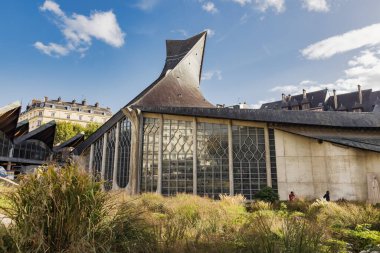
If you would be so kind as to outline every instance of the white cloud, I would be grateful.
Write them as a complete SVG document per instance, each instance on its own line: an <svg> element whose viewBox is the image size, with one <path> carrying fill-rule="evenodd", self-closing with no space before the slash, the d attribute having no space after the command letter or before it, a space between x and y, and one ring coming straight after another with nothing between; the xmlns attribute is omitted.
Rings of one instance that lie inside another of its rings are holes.
<svg viewBox="0 0 380 253"><path fill-rule="evenodd" d="M50 56L58 57L67 55L69 52L69 50L65 47L54 43L50 43L47 45L44 44L40 42L36 42L35 44L34 42L34 47L36 48L45 54L49 55Z"/></svg>
<svg viewBox="0 0 380 253"><path fill-rule="evenodd" d="M53 43L46 45L43 43L38 41L33 45L43 53L60 57L66 55L71 51L79 52L83 56L86 50L91 46L93 37L94 38L114 47L121 47L125 43L124 39L125 35L119 26L115 15L112 11L102 12L96 11L91 13L89 17L74 13L71 17L67 16L60 8L58 4L51 0L46 0L40 8L43 11L48 11L52 13L58 26L66 39L66 45L61 45Z"/></svg>
<svg viewBox="0 0 380 253"><path fill-rule="evenodd" d="M311 45L301 51L304 56L309 59L325 59L333 56L337 54L344 53L352 50L370 46L379 45L380 43L380 22L360 29L350 31L341 35L334 36L321 41Z"/></svg>
<svg viewBox="0 0 380 253"><path fill-rule="evenodd" d="M206 31L209 38L211 38L215 35L215 31L211 29L207 28L203 31Z"/></svg>
<svg viewBox="0 0 380 253"><path fill-rule="evenodd" d="M240 4L238 5L244 6L251 3L253 1L249 0L233 0L231 1Z"/></svg>
<svg viewBox="0 0 380 253"><path fill-rule="evenodd" d="M59 16L63 16L65 15L62 10L61 10L59 5L53 1L49 0L46 0L42 6L41 5L40 10L45 11L50 11L54 13Z"/></svg>
<svg viewBox="0 0 380 253"><path fill-rule="evenodd" d="M262 105L263 104L275 101L275 99L274 98L270 98L270 99L261 100L256 103L257 104L252 104L251 107L253 109L260 109L260 108Z"/></svg>
<svg viewBox="0 0 380 253"><path fill-rule="evenodd" d="M343 75L338 79L330 83L323 84L315 81L304 81L296 85L282 85L274 87L269 91L280 92L287 94L299 94L304 88L308 91L313 91L321 89L328 88L330 91L334 89L339 93L351 92L357 90L357 85L360 84L363 89L369 89L380 90L380 46L376 46L362 51L357 55L355 56L347 63L348 67L343 71Z"/></svg>
<svg viewBox="0 0 380 253"><path fill-rule="evenodd" d="M327 1L328 0L302 0L303 4L303 7L309 11L322 12L328 12L330 9L330 7Z"/></svg>
<svg viewBox="0 0 380 253"><path fill-rule="evenodd" d="M218 80L222 80L222 71L218 70L210 70L212 71L207 71L203 72L201 80L207 81L215 78Z"/></svg>
<svg viewBox="0 0 380 253"><path fill-rule="evenodd" d="M255 0L256 8L262 12L266 12L268 9L272 9L276 11L278 13L285 11L285 0Z"/></svg>
<svg viewBox="0 0 380 253"><path fill-rule="evenodd" d="M150 11L157 5L159 1L157 0L140 0L134 5L138 8L144 11Z"/></svg>
<svg viewBox="0 0 380 253"><path fill-rule="evenodd" d="M214 3L212 2L207 2L202 5L202 9L209 13L214 14L218 12L218 10Z"/></svg>

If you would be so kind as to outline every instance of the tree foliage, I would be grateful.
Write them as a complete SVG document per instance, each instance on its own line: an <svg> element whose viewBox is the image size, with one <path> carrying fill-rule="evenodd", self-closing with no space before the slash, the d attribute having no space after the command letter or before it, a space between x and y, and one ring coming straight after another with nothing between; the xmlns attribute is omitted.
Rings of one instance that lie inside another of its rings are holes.
<svg viewBox="0 0 380 253"><path fill-rule="evenodd" d="M86 139L100 127L100 124L96 123L90 123L85 127L79 124L68 122L57 122L57 124L55 138L54 144L56 145L64 142L68 140L76 135L80 133L84 134Z"/></svg>

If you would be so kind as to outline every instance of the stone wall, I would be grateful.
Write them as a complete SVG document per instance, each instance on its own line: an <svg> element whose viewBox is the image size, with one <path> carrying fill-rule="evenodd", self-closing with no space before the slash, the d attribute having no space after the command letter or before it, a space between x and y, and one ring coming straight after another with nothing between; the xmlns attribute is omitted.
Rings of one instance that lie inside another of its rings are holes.
<svg viewBox="0 0 380 253"><path fill-rule="evenodd" d="M380 174L380 154L374 152L351 148L327 142L318 142L318 140L297 135L278 130L275 131L278 183L280 199L287 200L289 192L293 190L298 197L313 198L321 198L328 189L332 200L336 200L342 198L349 200L359 200L363 201L367 200L368 196L367 173L371 173Z"/></svg>

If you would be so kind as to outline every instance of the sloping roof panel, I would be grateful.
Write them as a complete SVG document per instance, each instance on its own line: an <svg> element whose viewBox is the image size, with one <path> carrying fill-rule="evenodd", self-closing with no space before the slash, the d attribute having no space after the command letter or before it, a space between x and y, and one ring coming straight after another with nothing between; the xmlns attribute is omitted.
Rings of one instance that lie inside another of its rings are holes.
<svg viewBox="0 0 380 253"><path fill-rule="evenodd" d="M21 105L19 102L15 102L0 108L0 130L6 134L9 139L13 140L15 134L19 115L21 111Z"/></svg>
<svg viewBox="0 0 380 253"><path fill-rule="evenodd" d="M36 129L22 136L15 139L14 142L15 144L19 144L27 140L38 140L44 142L51 150L53 147L54 140L56 128L56 124L54 121L50 121L52 122L47 123Z"/></svg>
<svg viewBox="0 0 380 253"><path fill-rule="evenodd" d="M277 110L253 109L242 109L220 108L197 108L175 107L139 107L140 110L144 112L148 112L168 114L190 116L205 117L225 119L230 119L251 121L275 123L280 123L308 125L349 128L380 128L380 118L377 113L357 113L328 111L299 111Z"/></svg>

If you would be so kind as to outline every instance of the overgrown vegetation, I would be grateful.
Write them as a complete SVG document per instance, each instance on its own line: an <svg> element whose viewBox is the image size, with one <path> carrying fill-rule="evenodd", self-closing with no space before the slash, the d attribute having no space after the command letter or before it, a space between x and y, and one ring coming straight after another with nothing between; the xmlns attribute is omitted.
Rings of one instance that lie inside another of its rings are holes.
<svg viewBox="0 0 380 253"><path fill-rule="evenodd" d="M296 253L359 252L363 250L376 250L380 242L380 208L365 204L342 202L336 203L319 200L312 202L301 200L293 202L280 202L270 199L266 202L262 201L247 203L242 196L220 196L220 200L216 201L197 196L180 194L174 197L165 198L156 194L147 194L131 197L122 192L105 192L101 190L101 183L94 182L90 176L73 165L59 169L49 166L32 175L22 178L19 186L3 195L0 212L11 219L12 223L8 227L0 226L0 252L161 252L241 252L264 253ZM263 193L272 192L268 188Z"/></svg>

